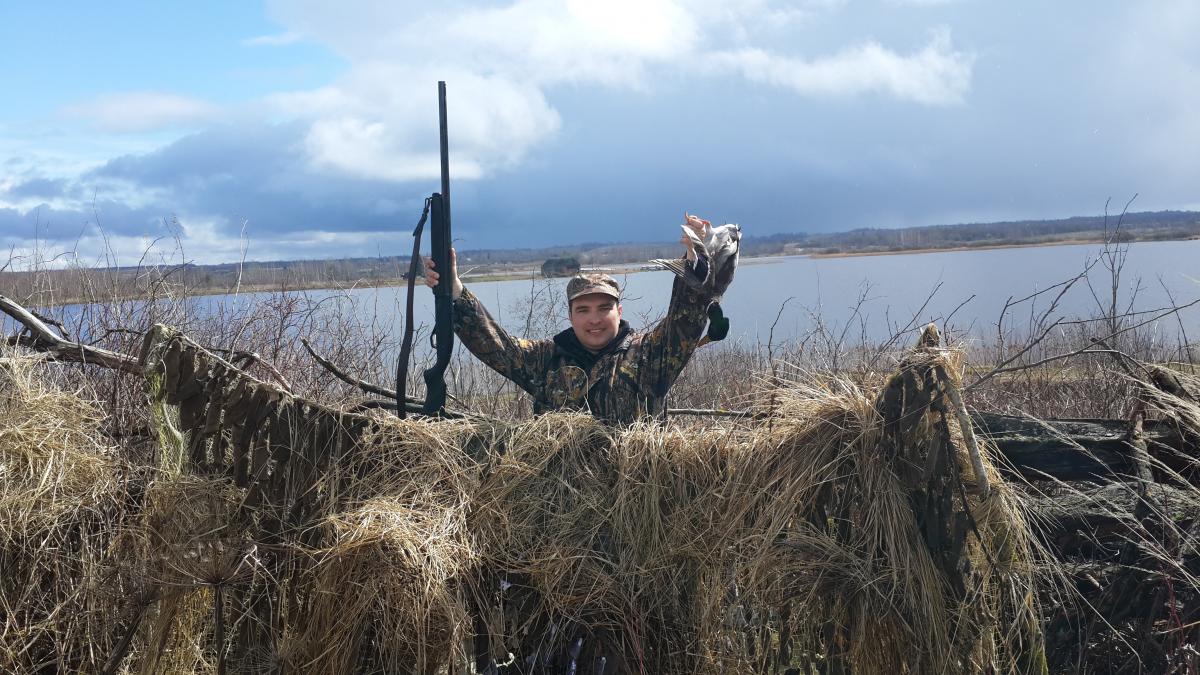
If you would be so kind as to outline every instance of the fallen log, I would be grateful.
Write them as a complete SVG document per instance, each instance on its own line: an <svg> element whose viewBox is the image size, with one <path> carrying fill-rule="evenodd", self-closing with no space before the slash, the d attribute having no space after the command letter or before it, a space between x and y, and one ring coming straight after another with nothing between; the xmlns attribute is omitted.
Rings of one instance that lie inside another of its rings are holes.
<svg viewBox="0 0 1200 675"><path fill-rule="evenodd" d="M28 335L19 334L10 338L8 342L46 352L56 360L72 362L88 363L139 375L142 369L135 358L105 349L74 342L59 336L38 316L6 296L0 295L0 310L23 325Z"/></svg>
<svg viewBox="0 0 1200 675"><path fill-rule="evenodd" d="M1041 538L1060 558L1103 560L1116 557L1122 545L1139 536L1140 524L1134 514L1139 502L1138 490L1133 484L1112 483L1101 485L1081 484L1061 484L1033 487L1026 490L1034 518L1035 529ZM1200 497L1192 490L1156 483L1152 485L1148 501L1160 516L1164 516L1182 531L1189 531L1200 522ZM1197 555L1200 551L1189 550L1187 555ZM1189 541L1189 548L1197 543Z"/></svg>
<svg viewBox="0 0 1200 675"><path fill-rule="evenodd" d="M974 413L971 418L982 436L994 443L1004 459L1002 470L1010 477L1019 477L1029 481L1087 481L1099 483L1124 482L1136 474L1136 463L1127 441L1128 422L1124 420L1090 419L1039 419L989 413ZM1144 425L1144 432L1151 457L1177 470L1195 461L1196 450L1175 425L1167 421L1147 419Z"/></svg>
<svg viewBox="0 0 1200 675"><path fill-rule="evenodd" d="M983 436L994 443L1007 462L1009 472L1034 481L1050 478L1065 481L1098 480L1105 482L1111 481L1114 475L1127 475L1134 468L1125 438L1127 423L1123 420L1085 419L1042 419L976 412L972 419Z"/></svg>

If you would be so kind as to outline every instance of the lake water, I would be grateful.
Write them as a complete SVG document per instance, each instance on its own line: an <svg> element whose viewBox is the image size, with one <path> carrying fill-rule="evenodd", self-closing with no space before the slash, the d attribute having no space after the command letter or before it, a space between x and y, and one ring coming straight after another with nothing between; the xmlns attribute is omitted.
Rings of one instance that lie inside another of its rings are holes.
<svg viewBox="0 0 1200 675"><path fill-rule="evenodd" d="M993 333L1004 303L1041 291L1081 273L1101 253L1101 245L1054 246L833 258L792 257L744 260L721 305L733 324L730 337L744 343L766 342L775 321L775 340L795 338L811 331L819 320L834 328L853 322L852 335L864 329L873 338L887 337L917 316L917 327L932 320L941 324L952 312L951 325L969 334ZM1118 296L1124 307L1136 288L1135 307L1145 310L1171 306L1200 299L1200 240L1138 243L1129 246ZM507 329L520 333L525 327L530 296L561 299L566 279L466 283ZM666 308L673 276L667 271L623 275L625 315L636 328L657 319ZM1062 297L1056 316L1087 318L1099 313L1097 299L1111 298L1111 277L1102 262ZM402 308L404 288L354 290L358 301L384 308ZM1026 322L1031 310L1045 310L1056 292L1051 292L1015 308L1015 320ZM432 316L432 293L418 287L416 315L427 319ZM1200 334L1199 306L1184 311L1184 325L1190 334ZM1174 318L1160 322L1159 330L1175 335L1180 328ZM557 325L565 326L565 311Z"/></svg>
<svg viewBox="0 0 1200 675"><path fill-rule="evenodd" d="M832 258L793 257L744 260L722 304L732 323L730 338L744 344L765 343L773 328L776 342L806 335L820 322L835 330L852 323L851 337L863 331L872 339L886 338L911 321L916 328L931 320L942 324L952 312L951 326L970 335L993 334L998 316L1007 301L1036 293L1077 275L1101 253L1102 246L1093 244ZM1170 306L1173 302L1182 305L1200 296L1200 240L1138 243L1129 245L1118 296L1123 307L1137 288L1135 308L1146 310ZM556 313L532 331L537 338L567 325L562 300L566 279L466 283L510 332L524 334L530 297L535 297ZM323 300L326 311L374 311L384 326L391 322L401 331L405 291L404 287L306 292L307 297ZM642 327L660 317L667 305L672 278L668 271L628 274L619 279L625 287L624 313L635 327ZM1082 280L1063 296L1055 316L1086 318L1099 313L1098 300L1111 296L1111 277L1100 263L1088 275L1094 294ZM1026 323L1031 312L1045 309L1055 293L1018 305L1005 324ZM432 321L432 293L422 286L417 288L415 313L420 324ZM1200 333L1199 306L1184 311L1183 324L1192 340ZM1177 336L1180 324L1172 316L1155 325L1164 335ZM200 300L197 307L212 307L231 299L222 296ZM242 295L233 303L254 303L255 295Z"/></svg>

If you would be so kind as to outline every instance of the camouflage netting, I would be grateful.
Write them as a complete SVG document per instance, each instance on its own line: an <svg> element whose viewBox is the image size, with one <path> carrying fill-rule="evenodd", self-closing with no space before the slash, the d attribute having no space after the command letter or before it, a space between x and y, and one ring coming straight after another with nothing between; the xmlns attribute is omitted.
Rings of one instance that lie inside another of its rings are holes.
<svg viewBox="0 0 1200 675"><path fill-rule="evenodd" d="M546 415L521 424L476 418L428 421L346 414L313 405L247 377L179 335L159 330L144 351L161 449L155 466L135 466L97 435L99 413L76 395L47 387L32 358L9 354L0 361L0 612L0 670L7 672L499 672L650 673L835 672L876 673L1045 672L1033 568L1038 557L1018 502L983 453L991 491L983 495L946 392L958 384L956 356L931 345L916 349L879 394L838 381L790 386L774 392L770 418L696 433L654 424L616 430L581 415Z"/></svg>

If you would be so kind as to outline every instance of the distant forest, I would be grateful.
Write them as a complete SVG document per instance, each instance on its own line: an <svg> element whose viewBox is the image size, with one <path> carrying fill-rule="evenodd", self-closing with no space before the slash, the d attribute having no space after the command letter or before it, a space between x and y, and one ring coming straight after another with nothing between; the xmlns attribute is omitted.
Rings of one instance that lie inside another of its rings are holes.
<svg viewBox="0 0 1200 675"><path fill-rule="evenodd" d="M826 234L810 234L804 237L801 245L811 252L835 254L1013 245L1039 244L1072 241L1096 241L1115 240L1125 242L1136 241L1188 239L1200 237L1200 213L1188 211L1162 211L1103 216L1079 217L1056 220L1035 220L929 226L891 229L869 228Z"/></svg>
<svg viewBox="0 0 1200 675"><path fill-rule="evenodd" d="M388 257L231 263L212 265L185 264L147 268L119 268L106 270L102 283L95 275L96 270L10 271L0 273L0 294L47 304L91 301L125 288L132 295L161 294L183 289L196 294L273 290L400 284L407 274L409 259L392 256ZM1034 220L895 228L867 228L835 233L783 233L760 236L749 234L742 241L742 255L747 257L792 254L844 255L991 246L1048 244L1057 242L1174 240L1200 238L1200 212L1163 211L1049 220ZM520 249L464 249L459 251L460 272L476 278L538 268L547 259L573 259L586 268L637 264L653 259L680 255L678 242L646 243L599 243Z"/></svg>
<svg viewBox="0 0 1200 675"><path fill-rule="evenodd" d="M847 254L969 247L1037 244L1070 241L1101 241L1114 238L1122 242L1200 238L1200 211L1162 211L1103 216L1088 216L1054 220L1033 220L927 226L903 228L865 228L833 233L782 233L760 236L748 235L742 240L742 256L782 255L794 253ZM585 266L633 263L679 255L679 244L672 242L603 244L599 243L524 249L473 249L461 251L460 257L477 265L538 263L549 258L575 257Z"/></svg>

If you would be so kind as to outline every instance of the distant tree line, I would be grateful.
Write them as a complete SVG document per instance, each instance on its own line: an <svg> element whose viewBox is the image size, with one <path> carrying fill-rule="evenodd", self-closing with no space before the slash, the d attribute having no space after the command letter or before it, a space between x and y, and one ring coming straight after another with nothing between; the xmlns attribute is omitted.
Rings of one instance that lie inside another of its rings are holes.
<svg viewBox="0 0 1200 675"><path fill-rule="evenodd" d="M96 269L83 268L0 271L0 294L35 303L87 302L98 297L162 295L169 293L227 293L238 287L243 290L286 290L397 283L404 281L410 262L405 256L231 263L211 265L182 264ZM746 257L797 253L860 253L998 245L1053 243L1057 241L1101 241L1115 238L1121 241L1167 240L1200 238L1200 212L1162 211L1048 220L1031 220L894 228L865 228L833 233L781 233L758 236L749 233L742 239L741 254ZM464 249L459 252L460 269L476 276L547 263L550 276L574 273L577 268L641 263L682 254L678 241L641 243L591 243L534 248L502 249Z"/></svg>
<svg viewBox="0 0 1200 675"><path fill-rule="evenodd" d="M1034 220L928 226L890 229L880 228L865 228L842 232L810 235L802 241L803 247L829 253L908 250L951 247L1049 243L1069 240L1100 241L1106 238L1124 241L1184 239L1200 236L1200 213L1177 211L1129 213L1122 215L1078 217L1056 220Z"/></svg>

